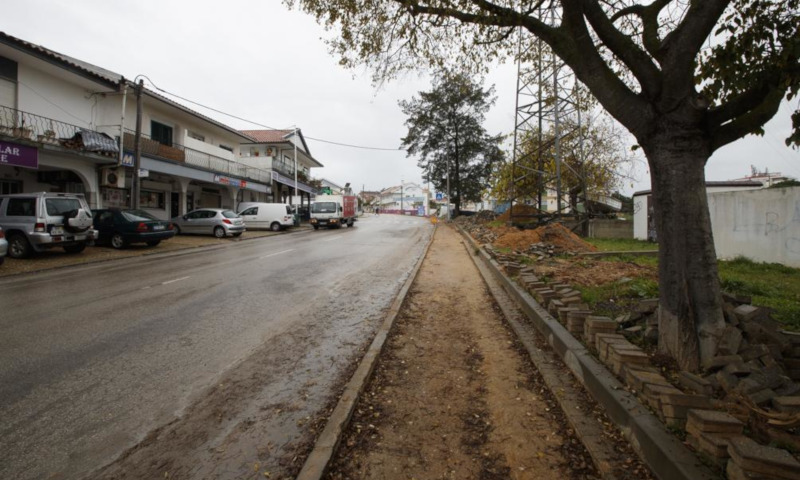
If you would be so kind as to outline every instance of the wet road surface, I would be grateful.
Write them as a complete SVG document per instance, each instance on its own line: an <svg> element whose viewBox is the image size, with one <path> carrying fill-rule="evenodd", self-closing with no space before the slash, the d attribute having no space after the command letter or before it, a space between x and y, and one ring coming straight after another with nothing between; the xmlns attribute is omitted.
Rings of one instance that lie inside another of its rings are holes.
<svg viewBox="0 0 800 480"><path fill-rule="evenodd" d="M280 472L308 435L305 423L331 401L332 391L371 338L381 318L426 245L433 228L425 219L384 215L363 219L352 229L310 231L234 244L218 249L164 257L157 256L0 279L0 478L79 478L86 475L119 478L170 474L170 478L242 478L269 470ZM130 465L151 468L136 473Z"/></svg>

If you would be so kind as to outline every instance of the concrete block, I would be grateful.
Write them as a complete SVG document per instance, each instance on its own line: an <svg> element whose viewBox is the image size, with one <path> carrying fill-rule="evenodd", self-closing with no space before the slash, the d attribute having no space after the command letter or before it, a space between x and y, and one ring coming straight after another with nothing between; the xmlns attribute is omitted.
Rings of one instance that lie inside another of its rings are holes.
<svg viewBox="0 0 800 480"><path fill-rule="evenodd" d="M739 378L733 375L727 373L723 371L719 371L716 375L716 378L720 386L725 392L729 394L733 392L739 382Z"/></svg>
<svg viewBox="0 0 800 480"><path fill-rule="evenodd" d="M800 412L800 396L777 396L772 399L772 404L775 410L784 413L789 413L794 414Z"/></svg>
<svg viewBox="0 0 800 480"><path fill-rule="evenodd" d="M716 410L702 409L690 409L687 413L687 432L702 433L712 433L728 437L740 435L743 433L744 424L736 418L725 412Z"/></svg>
<svg viewBox="0 0 800 480"><path fill-rule="evenodd" d="M746 395L754 405L763 406L771 403L771 400L777 396L777 395L773 390L769 389L765 389Z"/></svg>
<svg viewBox="0 0 800 480"><path fill-rule="evenodd" d="M703 378L694 374L684 371L679 372L678 381L683 387L696 393L710 396L713 392L712 384Z"/></svg>
<svg viewBox="0 0 800 480"><path fill-rule="evenodd" d="M588 343L593 344L595 343L595 335L598 333L615 333L618 324L608 317L600 316L587 316L584 325L584 337Z"/></svg>
<svg viewBox="0 0 800 480"><path fill-rule="evenodd" d="M774 480L770 478L762 475L751 473L746 472L739 466L734 462L730 460L726 462L725 472L728 480Z"/></svg>
<svg viewBox="0 0 800 480"><path fill-rule="evenodd" d="M741 331L737 328L732 326L727 326L723 331L717 351L719 355L733 355L737 354L743 339Z"/></svg>
<svg viewBox="0 0 800 480"><path fill-rule="evenodd" d="M549 300L556 297L556 292L548 288L539 288L534 290L532 294L536 300L540 305L547 305Z"/></svg>
<svg viewBox="0 0 800 480"><path fill-rule="evenodd" d="M574 336L579 338L583 336L585 319L593 313L591 310L578 310L567 313L567 330Z"/></svg>
<svg viewBox="0 0 800 480"><path fill-rule="evenodd" d="M645 402L649 406L654 410L659 411L661 410L661 401L660 397L662 393L682 394L683 392L671 385L645 384L642 392Z"/></svg>
<svg viewBox="0 0 800 480"><path fill-rule="evenodd" d="M800 463L790 454L784 450L760 445L748 437L738 437L730 439L728 451L732 462L736 463L744 472L768 476L769 478L791 480L800 479Z"/></svg>
<svg viewBox="0 0 800 480"><path fill-rule="evenodd" d="M718 467L724 467L725 461L729 458L728 447L730 438L711 433L702 433L696 437L697 441L697 450L705 454L715 462Z"/></svg>
<svg viewBox="0 0 800 480"><path fill-rule="evenodd" d="M752 360L757 359L765 355L769 355L770 352L766 345L762 344L752 344L747 347L740 349L739 354L745 362Z"/></svg>
<svg viewBox="0 0 800 480"><path fill-rule="evenodd" d="M557 318L558 313L558 309L566 307L558 298L553 298L549 300L548 307L548 313L553 316Z"/></svg>
<svg viewBox="0 0 800 480"><path fill-rule="evenodd" d="M750 305L740 305L734 309L734 313L740 322L749 322L754 320L764 313L760 308Z"/></svg>
<svg viewBox="0 0 800 480"><path fill-rule="evenodd" d="M587 309L589 308L587 304L583 303L582 297L578 296L576 297L570 297L562 298L561 300L565 305L582 309Z"/></svg>
<svg viewBox="0 0 800 480"><path fill-rule="evenodd" d="M742 360L738 359L726 365L723 369L723 371L741 378L750 375L753 371L750 367L745 364Z"/></svg>
<svg viewBox="0 0 800 480"><path fill-rule="evenodd" d="M658 307L659 303L659 299L655 298L651 299L646 299L639 302L635 305L634 310L635 312L643 314L650 314L656 311Z"/></svg>
<svg viewBox="0 0 800 480"><path fill-rule="evenodd" d="M702 395L694 395L679 393L662 392L660 396L661 412L663 417L687 419L689 411L693 409L711 409L711 401L709 397Z"/></svg>
<svg viewBox="0 0 800 480"><path fill-rule="evenodd" d="M611 333L601 333L595 335L595 347L598 353L598 356L604 363L608 356L608 346L611 344L624 344L634 346L623 335Z"/></svg>
<svg viewBox="0 0 800 480"><path fill-rule="evenodd" d="M564 306L566 307L559 308L557 312L557 317L560 322L564 325L566 325L568 316L568 313L572 311L578 311L579 309L572 307L568 306Z"/></svg>
<svg viewBox="0 0 800 480"><path fill-rule="evenodd" d="M729 364L735 362L742 362L742 358L738 355L726 355L722 356L718 355L710 359L705 363L704 368L710 372L714 372L723 368Z"/></svg>
<svg viewBox="0 0 800 480"><path fill-rule="evenodd" d="M625 375L626 384L630 387L642 393L645 385L650 384L670 386L670 384L660 373L644 370L638 370L634 368L626 368Z"/></svg>
<svg viewBox="0 0 800 480"><path fill-rule="evenodd" d="M617 375L621 375L623 372L623 367L628 364L643 365L649 365L650 360L647 354L637 347L631 348L624 345L613 344L608 347L608 362L610 363L612 371Z"/></svg>

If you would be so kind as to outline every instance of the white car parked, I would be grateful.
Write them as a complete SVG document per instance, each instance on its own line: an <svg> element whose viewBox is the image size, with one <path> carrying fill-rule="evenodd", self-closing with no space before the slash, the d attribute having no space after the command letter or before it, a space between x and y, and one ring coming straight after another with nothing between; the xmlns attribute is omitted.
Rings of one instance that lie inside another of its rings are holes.
<svg viewBox="0 0 800 480"><path fill-rule="evenodd" d="M243 218L248 229L269 229L273 231L279 231L285 228L296 225L295 216L290 205L279 203L266 203L242 202L239 206L239 215Z"/></svg>

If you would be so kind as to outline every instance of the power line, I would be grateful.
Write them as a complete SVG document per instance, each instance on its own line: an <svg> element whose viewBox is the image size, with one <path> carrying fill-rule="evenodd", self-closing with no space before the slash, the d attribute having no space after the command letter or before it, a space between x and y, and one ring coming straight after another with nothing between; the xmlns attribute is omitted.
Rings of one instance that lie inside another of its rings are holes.
<svg viewBox="0 0 800 480"><path fill-rule="evenodd" d="M158 91L189 103L229 117L255 125L266 129L278 131L284 129L279 129L269 126L222 111L191 100L163 89L154 84L151 79L145 75L137 75L137 78L141 77L146 79L153 88ZM405 151L400 147L392 148L364 146L332 141L308 136L304 136L305 139L338 146L368 150L381 151Z"/></svg>

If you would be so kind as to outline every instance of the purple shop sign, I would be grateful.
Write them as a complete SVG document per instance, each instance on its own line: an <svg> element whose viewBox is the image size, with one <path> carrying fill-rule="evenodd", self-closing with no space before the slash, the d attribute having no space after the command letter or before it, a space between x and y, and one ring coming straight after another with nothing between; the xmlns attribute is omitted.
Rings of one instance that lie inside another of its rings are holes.
<svg viewBox="0 0 800 480"><path fill-rule="evenodd" d="M35 169L38 169L38 149L33 147L29 147L6 142L0 141L0 166L5 165L17 166Z"/></svg>

